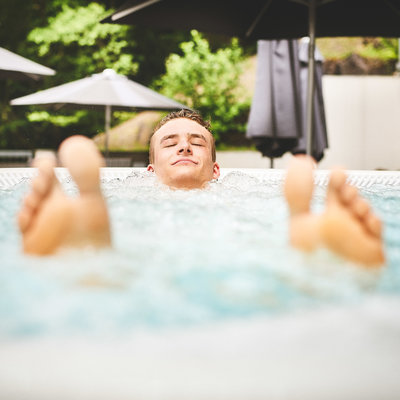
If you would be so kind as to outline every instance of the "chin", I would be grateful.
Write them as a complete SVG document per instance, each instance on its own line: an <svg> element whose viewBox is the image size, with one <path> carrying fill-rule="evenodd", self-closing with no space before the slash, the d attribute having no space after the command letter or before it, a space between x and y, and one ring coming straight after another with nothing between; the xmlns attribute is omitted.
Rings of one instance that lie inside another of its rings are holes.
<svg viewBox="0 0 400 400"><path fill-rule="evenodd" d="M205 186L208 181L208 180L197 178L199 177L194 177L193 174L180 174L176 176L169 180L169 186L180 189L192 189L201 188Z"/></svg>

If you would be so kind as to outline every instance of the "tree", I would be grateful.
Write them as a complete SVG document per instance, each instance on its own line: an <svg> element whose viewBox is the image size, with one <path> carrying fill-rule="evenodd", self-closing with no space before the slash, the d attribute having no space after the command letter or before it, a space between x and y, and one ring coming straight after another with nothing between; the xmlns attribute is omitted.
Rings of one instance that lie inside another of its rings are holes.
<svg viewBox="0 0 400 400"><path fill-rule="evenodd" d="M46 1L38 0L27 2L17 0L17 7L10 2L1 4L1 9L6 16L15 15L11 22L7 19L2 20L14 34L7 36L9 43L7 48L50 67L57 71L56 75L37 82L27 82L21 83L9 81L1 82L7 92L3 90L0 135L0 146L5 147L36 147L40 146L55 147L67 136L75 132L93 134L103 126L101 113L72 113L67 120L60 115L52 119L51 114L44 112L32 116L26 113L26 107L10 107L8 103L10 99L48 87L83 77L108 67L113 67L124 73L134 74L139 66L134 60L126 38L127 27L98 23L108 12L103 5L76 0L70 1L68 6L61 0ZM21 16L21 24L15 22L20 20L17 14ZM71 122L70 126L66 127L66 121Z"/></svg>
<svg viewBox="0 0 400 400"><path fill-rule="evenodd" d="M34 46L28 45L26 39L29 33L32 28L41 24L43 20L43 15L47 15L57 8L57 4L60 0L50 2L46 0L33 0L28 2L24 0L16 0L12 1L0 0L0 30L1 46L20 55L28 58L34 61L45 64L35 52ZM28 123L25 117L25 110L21 108L9 106L9 101L13 98L21 96L40 89L43 81L38 82L34 81L14 81L4 79L0 81L0 148L32 148L32 131L36 131Z"/></svg>
<svg viewBox="0 0 400 400"><path fill-rule="evenodd" d="M173 54L166 60L166 72L156 83L156 87L161 88L162 93L179 101L199 111L206 118L211 119L214 133L217 143L221 143L232 130L244 131L245 127L243 120L243 115L247 114L249 108L250 100L244 96L239 84L240 75L242 71L243 53L237 39L232 40L230 46L212 52L208 42L198 31L191 31L192 40L181 44L182 55Z"/></svg>
<svg viewBox="0 0 400 400"><path fill-rule="evenodd" d="M150 83L165 70L164 63L166 57L170 52L178 50L178 44L189 35L180 33L158 34L150 30L138 29L134 27L109 24L100 24L100 20L111 12L110 6L119 6L123 0L103 0L89 3L83 0L33 0L28 2L24 0L0 1L0 30L2 41L1 46L56 70L56 75L37 82L0 81L0 148L30 148L45 147L56 148L65 137L77 133L91 136L103 130L104 124L104 113L97 111L61 109L57 111L43 111L34 106L30 107L12 107L8 104L11 99L74 80L111 68L145 85ZM118 122L128 116L125 112L120 120L114 117L113 122Z"/></svg>
<svg viewBox="0 0 400 400"><path fill-rule="evenodd" d="M57 74L52 81L52 86L100 72L106 68L113 68L116 72L126 75L133 75L137 72L138 64L134 59L132 49L135 42L127 40L129 27L109 24L100 24L99 22L107 13L103 5L96 3L91 3L86 6L71 7L64 3L56 16L49 17L47 26L34 28L28 36L28 40L36 44L37 53L46 60L49 65L57 65ZM76 125L81 126L88 135L92 135L104 126L101 115L87 111L77 111L69 112L61 109L62 115L54 115L54 112L36 111L28 115L29 122L36 123L46 121L61 128L67 128L71 131Z"/></svg>
<svg viewBox="0 0 400 400"><path fill-rule="evenodd" d="M47 26L33 29L28 36L28 40L38 45L37 50L39 55L48 59L51 64L57 64L63 79L67 77L73 79L81 78L87 75L99 72L106 68L112 68L121 74L134 75L138 68L138 63L134 59L132 52L134 45L132 41L128 42L127 37L129 27L120 25L98 23L107 13L103 5L96 3L90 3L90 5L73 8L66 4L62 5L61 11L54 17L50 17Z"/></svg>

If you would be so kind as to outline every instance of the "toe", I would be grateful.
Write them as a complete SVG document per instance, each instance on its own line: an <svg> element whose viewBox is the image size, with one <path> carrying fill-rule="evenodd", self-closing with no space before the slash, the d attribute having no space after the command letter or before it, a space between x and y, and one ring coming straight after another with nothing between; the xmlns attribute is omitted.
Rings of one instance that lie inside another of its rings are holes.
<svg viewBox="0 0 400 400"><path fill-rule="evenodd" d="M349 205L355 202L357 198L358 194L358 190L354 187L346 184L341 188L340 193L340 199L344 204Z"/></svg>
<svg viewBox="0 0 400 400"><path fill-rule="evenodd" d="M365 221L365 225L369 232L374 235L374 236L379 238L382 236L382 232L383 228L381 220L373 214L371 213L370 213L366 216Z"/></svg>
<svg viewBox="0 0 400 400"><path fill-rule="evenodd" d="M39 207L40 207L43 200L49 193L54 182L56 181L53 169L55 165L55 157L43 157L34 159L33 165L38 168L38 176L34 178L31 185L32 189L26 196L24 199L22 207L18 215L18 224L22 233L25 233L30 227Z"/></svg>
<svg viewBox="0 0 400 400"><path fill-rule="evenodd" d="M48 191L50 187L50 185L47 179L41 175L40 175L34 179L32 183L32 189L36 196L40 197L44 197Z"/></svg>
<svg viewBox="0 0 400 400"><path fill-rule="evenodd" d="M32 185L32 189L36 196L40 197L44 197L48 193L52 186L56 181L54 173L55 160L51 158L42 158L34 161L38 169L38 176L33 180Z"/></svg>
<svg viewBox="0 0 400 400"><path fill-rule="evenodd" d="M327 200L328 202L333 201L339 201L339 197L340 197L339 193L346 184L346 177L345 172L341 169L338 168L331 171L327 192Z"/></svg>
<svg viewBox="0 0 400 400"><path fill-rule="evenodd" d="M353 210L354 215L361 219L365 218L368 213L369 213L370 209L370 207L368 203L364 199L359 197L360 198L355 199L351 204L352 212Z"/></svg>
<svg viewBox="0 0 400 400"><path fill-rule="evenodd" d="M20 211L18 215L18 225L19 227L21 232L23 233L28 229L31 219L32 215L29 209L24 209Z"/></svg>
<svg viewBox="0 0 400 400"><path fill-rule="evenodd" d="M346 182L346 175L344 170L340 168L336 168L331 171L330 180L330 186L337 189L343 186Z"/></svg>
<svg viewBox="0 0 400 400"><path fill-rule="evenodd" d="M38 193L34 192L30 192L24 199L24 207L28 208L33 211L36 210L40 201L40 197L39 197Z"/></svg>

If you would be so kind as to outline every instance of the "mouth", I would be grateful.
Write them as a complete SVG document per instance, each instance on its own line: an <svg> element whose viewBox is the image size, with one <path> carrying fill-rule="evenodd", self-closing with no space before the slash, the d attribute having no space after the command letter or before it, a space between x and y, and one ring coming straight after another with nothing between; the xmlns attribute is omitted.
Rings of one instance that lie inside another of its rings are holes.
<svg viewBox="0 0 400 400"><path fill-rule="evenodd" d="M187 158L182 158L172 163L172 166L179 165L189 164L193 164L197 165L199 163L191 159Z"/></svg>

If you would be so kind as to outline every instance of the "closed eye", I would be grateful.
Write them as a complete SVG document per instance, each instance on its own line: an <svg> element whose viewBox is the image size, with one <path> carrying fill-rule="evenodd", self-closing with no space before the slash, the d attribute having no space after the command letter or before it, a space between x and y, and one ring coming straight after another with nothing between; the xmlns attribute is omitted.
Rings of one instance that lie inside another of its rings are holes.
<svg viewBox="0 0 400 400"><path fill-rule="evenodd" d="M178 143L174 140L166 140L163 145L164 148L172 147L176 145Z"/></svg>
<svg viewBox="0 0 400 400"><path fill-rule="evenodd" d="M198 146L205 146L205 143L202 141L196 141L191 143L193 144L191 145Z"/></svg>

